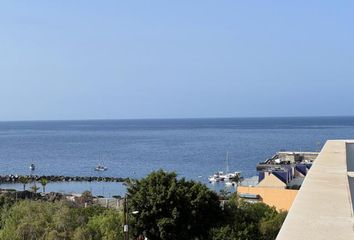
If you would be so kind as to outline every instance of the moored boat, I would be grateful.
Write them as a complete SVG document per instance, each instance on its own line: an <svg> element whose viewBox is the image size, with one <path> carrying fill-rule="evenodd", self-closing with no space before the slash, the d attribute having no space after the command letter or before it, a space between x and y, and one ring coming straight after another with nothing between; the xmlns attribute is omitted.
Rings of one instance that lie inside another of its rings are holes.
<svg viewBox="0 0 354 240"><path fill-rule="evenodd" d="M32 163L29 168L30 168L31 171L34 171L35 169L35 165Z"/></svg>
<svg viewBox="0 0 354 240"><path fill-rule="evenodd" d="M241 173L239 172L230 172L229 169L229 155L227 152L226 157L226 172L220 171L216 173L208 178L209 182L213 183L218 182L234 182L238 183L241 178Z"/></svg>
<svg viewBox="0 0 354 240"><path fill-rule="evenodd" d="M213 175L208 177L209 182L213 182L211 183L222 181L224 180L224 173L222 171L218 171L220 172L217 172Z"/></svg>
<svg viewBox="0 0 354 240"><path fill-rule="evenodd" d="M95 167L95 171L104 171L108 170L108 168L102 165L98 165Z"/></svg>

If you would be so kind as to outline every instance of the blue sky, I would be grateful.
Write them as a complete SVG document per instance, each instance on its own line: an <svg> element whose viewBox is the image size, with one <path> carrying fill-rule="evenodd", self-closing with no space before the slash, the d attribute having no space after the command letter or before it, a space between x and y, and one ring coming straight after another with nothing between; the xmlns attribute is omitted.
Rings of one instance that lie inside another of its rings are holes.
<svg viewBox="0 0 354 240"><path fill-rule="evenodd" d="M0 6L0 120L71 119L167 118L214 117L353 115L354 65L354 1L348 1L195 1L52 1L1 1Z"/></svg>

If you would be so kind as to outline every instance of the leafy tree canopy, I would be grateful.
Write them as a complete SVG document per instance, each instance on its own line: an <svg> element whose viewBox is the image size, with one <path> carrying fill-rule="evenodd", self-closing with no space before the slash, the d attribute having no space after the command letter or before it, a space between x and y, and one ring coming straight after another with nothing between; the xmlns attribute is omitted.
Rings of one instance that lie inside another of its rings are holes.
<svg viewBox="0 0 354 240"><path fill-rule="evenodd" d="M205 185L191 181L186 181L184 178L178 179L175 173L160 171L153 172L145 178L137 181L129 186L128 193L130 211L137 211L138 214L132 215L134 232L137 236L143 233L150 239L154 240L195 239L205 239L210 228L214 226L222 214L219 200L217 194L208 189Z"/></svg>

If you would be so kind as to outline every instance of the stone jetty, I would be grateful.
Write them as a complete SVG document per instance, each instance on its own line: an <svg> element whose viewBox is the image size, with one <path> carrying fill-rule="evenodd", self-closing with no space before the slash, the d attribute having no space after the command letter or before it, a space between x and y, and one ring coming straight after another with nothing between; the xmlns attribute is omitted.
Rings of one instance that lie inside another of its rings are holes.
<svg viewBox="0 0 354 240"><path fill-rule="evenodd" d="M128 182L131 180L128 178L113 177L95 176L72 176L52 175L44 176L32 175L3 175L5 176L0 176L0 183L20 183L23 178L27 179L30 182L36 181L40 181L43 178L47 179L49 183L50 182Z"/></svg>

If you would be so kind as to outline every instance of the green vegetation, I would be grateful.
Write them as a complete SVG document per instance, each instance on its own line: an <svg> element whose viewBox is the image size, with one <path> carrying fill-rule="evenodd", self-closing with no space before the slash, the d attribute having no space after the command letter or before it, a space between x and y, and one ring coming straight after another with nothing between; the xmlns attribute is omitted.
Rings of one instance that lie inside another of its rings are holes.
<svg viewBox="0 0 354 240"><path fill-rule="evenodd" d="M43 193L45 193L45 188L48 182L48 180L47 179L43 177L43 178L40 179L40 183L42 186Z"/></svg>
<svg viewBox="0 0 354 240"><path fill-rule="evenodd" d="M152 172L147 178L136 181L131 181L128 186L128 205L129 231L130 239L144 239L143 235L152 240L185 240L195 239L206 240L252 240L271 240L275 238L286 216L285 212L278 213L275 209L261 203L251 204L238 199L237 195L222 191L220 195L208 189L205 185L177 177L175 173L170 173L162 171ZM10 192L0 194L0 240L34 240L38 239L49 240L109 240L124 239L123 232L123 225L124 215L122 210L106 208L94 204L94 198L90 192L84 192L81 198L76 199L75 203L64 200L42 198L30 192Z"/></svg>
<svg viewBox="0 0 354 240"><path fill-rule="evenodd" d="M34 185L32 185L30 189L31 189L32 192L36 194L39 189L40 189L36 184L34 181Z"/></svg>
<svg viewBox="0 0 354 240"><path fill-rule="evenodd" d="M152 173L146 178L131 184L128 190L129 203L131 211L138 211L138 214L132 215L133 223L133 230L136 235L145 234L148 239L174 240L175 239L205 239L208 233L208 230L216 224L216 220L221 218L222 212L217 194L211 191L204 185L183 179L178 180L175 173L166 173L161 170Z"/></svg>
<svg viewBox="0 0 354 240"><path fill-rule="evenodd" d="M209 239L216 240L271 240L275 239L287 214L286 212L277 212L274 207L270 207L262 203L249 203L238 199L237 195L233 195L225 205L223 215L223 220L219 226L210 231Z"/></svg>
<svg viewBox="0 0 354 240"><path fill-rule="evenodd" d="M104 240L114 240L122 237L121 229L122 223L122 214L112 209L106 209L101 207L93 206L86 208L78 208L67 202L62 201L58 202L47 202L28 200L24 200L16 203L10 208L2 211L1 224L0 239L5 240L42 239L51 240L72 239L77 240L81 239Z"/></svg>
<svg viewBox="0 0 354 240"><path fill-rule="evenodd" d="M26 186L29 182L29 179L27 177L23 176L22 175L19 179L19 182L23 184L23 190L25 191L26 190Z"/></svg>

